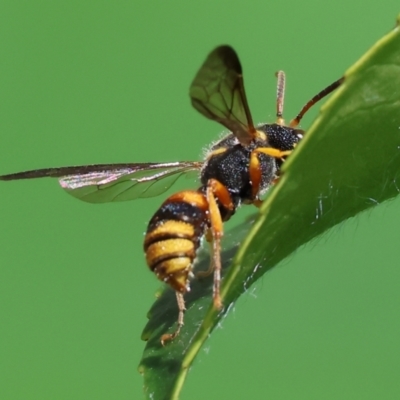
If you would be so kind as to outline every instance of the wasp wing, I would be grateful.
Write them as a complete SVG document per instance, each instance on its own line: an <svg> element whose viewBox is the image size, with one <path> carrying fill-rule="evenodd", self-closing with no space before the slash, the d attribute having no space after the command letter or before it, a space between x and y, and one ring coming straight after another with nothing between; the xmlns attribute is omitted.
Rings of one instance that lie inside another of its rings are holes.
<svg viewBox="0 0 400 400"><path fill-rule="evenodd" d="M208 118L216 121L220 123L230 130L238 139L242 145L248 145L255 136L256 132L246 98L243 81L242 68L238 57L235 51L229 46L220 46L210 53L206 60L198 72L191 85L190 90L190 94L192 105L202 114Z"/></svg>
<svg viewBox="0 0 400 400"><path fill-rule="evenodd" d="M0 180L28 179L46 177L58 177L61 187L67 192L80 200L92 203L100 203L133 200L139 198L143 198L156 196L166 191L182 176L191 171L198 171L202 166L202 162L176 162L172 163L150 163L128 164L103 164L54 168L35 170L0 176Z"/></svg>

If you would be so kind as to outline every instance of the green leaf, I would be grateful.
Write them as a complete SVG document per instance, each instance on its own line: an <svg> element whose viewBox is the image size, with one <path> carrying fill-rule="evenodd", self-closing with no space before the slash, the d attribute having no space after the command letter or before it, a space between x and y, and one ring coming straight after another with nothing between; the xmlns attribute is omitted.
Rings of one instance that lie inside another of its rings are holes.
<svg viewBox="0 0 400 400"><path fill-rule="evenodd" d="M238 297L266 272L301 246L332 227L368 208L374 207L398 194L400 189L400 92L400 35L397 27L377 43L351 68L346 72L344 84L336 91L322 109L320 114L294 153L285 164L283 176L266 199L256 220L249 221L226 235L223 248L230 248L223 255L224 267L221 291L224 308L220 313L212 307L211 280L194 280L191 293L186 297L187 307L184 326L179 337L163 348L160 343L160 336L176 324L177 310L174 292L167 288L153 306L149 314L149 320L142 337L148 340L139 369L144 374L145 390L148 399L177 399L189 368L199 350L213 329L228 312ZM208 258L203 255L197 269L208 269ZM237 252L237 243L241 244Z"/></svg>

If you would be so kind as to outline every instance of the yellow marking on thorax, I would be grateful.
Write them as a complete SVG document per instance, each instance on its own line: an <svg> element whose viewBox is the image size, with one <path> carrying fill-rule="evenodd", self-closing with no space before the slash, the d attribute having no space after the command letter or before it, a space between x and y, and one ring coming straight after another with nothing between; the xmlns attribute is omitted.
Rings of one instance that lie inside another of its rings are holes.
<svg viewBox="0 0 400 400"><path fill-rule="evenodd" d="M228 149L223 147L222 147L220 148L219 148L215 150L208 154L207 159L208 160L212 158L212 157L223 153Z"/></svg>
<svg viewBox="0 0 400 400"><path fill-rule="evenodd" d="M257 130L256 131L255 138L261 140L261 141L265 141L267 140L267 136L264 132Z"/></svg>

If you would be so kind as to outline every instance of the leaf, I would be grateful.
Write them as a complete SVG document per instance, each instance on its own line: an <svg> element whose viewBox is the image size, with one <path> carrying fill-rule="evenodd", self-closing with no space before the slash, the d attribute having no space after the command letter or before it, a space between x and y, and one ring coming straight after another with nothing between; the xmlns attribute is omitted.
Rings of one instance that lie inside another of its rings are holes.
<svg viewBox="0 0 400 400"><path fill-rule="evenodd" d="M285 164L283 176L266 199L255 222L250 221L225 236L224 248L230 248L223 256L225 268L231 264L224 272L221 293L225 309L219 313L212 307L211 280L193 280L192 291L186 298L187 306L184 328L177 339L163 348L159 342L161 334L169 330L175 323L177 312L174 293L167 288L150 310L148 323L143 334L143 339L148 340L139 369L144 374L145 390L148 399L177 399L189 368L199 350L213 329L228 312L238 297L266 272L304 244L341 222L398 195L400 188L400 79L400 40L399 27L397 27L377 43L352 67L346 72L344 84L336 91L322 109L320 114L294 153ZM203 256L198 269L207 269L208 260ZM242 243L237 252L236 243Z"/></svg>

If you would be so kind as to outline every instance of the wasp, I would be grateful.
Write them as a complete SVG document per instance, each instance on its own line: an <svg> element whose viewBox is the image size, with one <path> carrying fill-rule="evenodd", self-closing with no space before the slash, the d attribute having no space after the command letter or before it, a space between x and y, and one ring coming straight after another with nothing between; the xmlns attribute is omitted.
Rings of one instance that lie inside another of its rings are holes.
<svg viewBox="0 0 400 400"><path fill-rule="evenodd" d="M57 177L62 188L76 198L91 203L115 202L155 196L166 191L183 174L196 170L200 178L200 187L196 190L185 190L174 194L165 200L149 222L144 241L144 249L148 266L160 280L171 286L176 294L178 309L177 327L173 333L164 333L161 338L162 344L177 337L183 327L185 307L184 294L190 290L190 280L193 276L193 265L203 237L210 243L212 256L208 271L198 272L199 277L213 273L213 303L216 309L222 309L220 293L221 271L221 239L223 235L223 223L231 218L241 204L252 204L258 207L262 204L261 196L279 178L282 165L303 137L304 131L297 128L302 118L310 107L334 90L343 82L343 78L337 80L312 98L289 124L285 124L283 114L285 75L283 71L277 72L276 122L272 124L261 124L254 126L245 93L241 64L235 51L228 45L218 47L210 53L196 75L190 87L191 102L195 109L209 119L217 121L230 131L224 138L213 144L202 162L143 163L103 164L41 169L2 175L0 181L48 177Z"/></svg>

